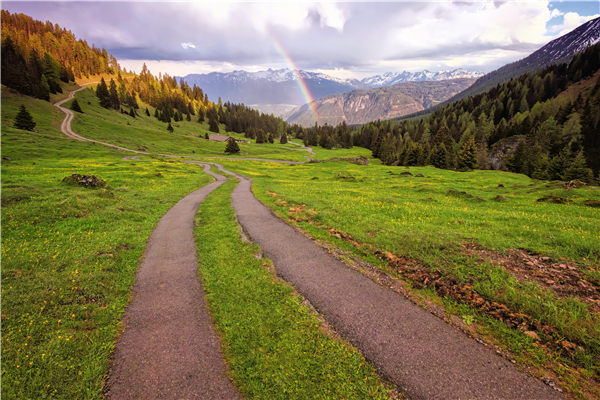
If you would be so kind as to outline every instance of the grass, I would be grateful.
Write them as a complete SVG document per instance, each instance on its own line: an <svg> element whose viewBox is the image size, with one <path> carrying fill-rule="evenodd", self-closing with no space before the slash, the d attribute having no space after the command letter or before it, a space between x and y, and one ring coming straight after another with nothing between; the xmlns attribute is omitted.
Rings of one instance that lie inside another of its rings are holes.
<svg viewBox="0 0 600 400"><path fill-rule="evenodd" d="M590 279L598 281L600 261L599 211L582 203L587 199L600 199L600 188L588 187L567 191L558 183L534 181L523 175L492 171L454 172L427 167L401 168L378 165L358 166L347 163L310 164L291 166L249 162L242 164L223 161L226 167L250 177L254 180L253 190L260 200L275 210L278 215L307 231L313 236L356 254L402 278L403 272L389 268L376 254L387 252L416 261L428 271L438 273L447 281L472 286L476 293L488 301L506 305L513 311L525 314L556 330L549 338L555 344L562 340L572 341L581 347L572 354L559 350L547 352L536 345L518 329L501 328L472 307L468 319L475 318L482 323L481 329L491 334L507 348L522 353L519 361L532 365L552 364L554 358L565 364L564 368L555 364L550 368L562 376L564 386L573 393L580 394L592 389L600 373L600 319L587 304L576 298L561 297L530 280L516 279L511 272L489 260L482 263L465 253L462 243L472 243L502 254L510 249L524 248L535 254L574 263ZM568 204L537 203L537 199L549 195L568 198L573 201ZM343 240L332 235L331 228L340 233L351 240ZM434 301L442 302L444 298L433 293ZM578 378L569 384L570 374L576 374ZM499 195L505 196L506 201L493 201ZM402 175L407 170L412 175Z"/></svg>
<svg viewBox="0 0 600 400"><path fill-rule="evenodd" d="M203 202L196 220L196 241L199 254L200 272L210 308L218 330L225 343L225 354L234 381L246 398L251 399L380 399L387 398L387 391L378 378L373 367L367 364L361 355L344 341L331 337L320 328L318 320L303 303L302 297L296 294L290 286L279 279L269 270L270 260L254 257L261 251L257 245L242 241L234 213L230 205L231 192L236 182L229 181L214 192Z"/></svg>
<svg viewBox="0 0 600 400"><path fill-rule="evenodd" d="M167 124L160 122L152 116L145 115L145 105L141 105L136 118L116 112L109 112L100 106L97 98L91 89L86 89L79 92L75 96L83 110L83 114L77 113L72 124L73 130L86 137L119 145L129 148L155 153L172 154L192 156L229 156L224 153L226 143L208 140L204 138L206 133L210 133L206 122L198 123L194 117L191 121L172 122L175 131L171 134L166 129ZM272 144L240 143L240 153L233 157L254 157L305 161L304 151L290 151L287 146L276 143ZM149 106L152 115L154 110Z"/></svg>
<svg viewBox="0 0 600 400"><path fill-rule="evenodd" d="M123 153L66 138L58 129L63 114L48 103L15 94L4 87L2 93L2 350L2 398L27 399L58 398L100 398L110 355L121 326L119 321L128 302L135 273L150 233L161 216L184 195L210 182L197 166L170 161L128 162L122 160ZM73 173L94 174L108 182L104 189L91 189L63 184L61 179ZM19 131L11 126L20 104L25 104L37 123L36 132Z"/></svg>

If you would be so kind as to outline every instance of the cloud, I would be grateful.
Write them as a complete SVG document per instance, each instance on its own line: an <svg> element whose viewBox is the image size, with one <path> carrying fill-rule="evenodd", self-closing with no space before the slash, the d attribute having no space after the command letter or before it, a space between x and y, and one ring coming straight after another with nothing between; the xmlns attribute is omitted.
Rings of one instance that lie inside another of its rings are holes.
<svg viewBox="0 0 600 400"><path fill-rule="evenodd" d="M358 73L424 69L440 69L457 66L476 67L483 71L493 70L506 62L522 58L552 39L591 18L572 12L552 10L549 0L472 0L406 1L370 3L346 2L304 2L292 0L265 3L224 1L180 2L104 2L36 3L2 2L2 8L25 13L42 20L51 20L71 30L78 36L99 47L105 47L121 60L161 60L157 65L188 70L193 67L219 69L220 65L241 68L257 66L274 67L285 65L283 58L274 44L275 38L300 68L311 69L354 71ZM560 22L561 16L564 22L547 30L546 25L553 17Z"/></svg>
<svg viewBox="0 0 600 400"><path fill-rule="evenodd" d="M196 47L194 43L188 42L183 42L179 44L181 45L181 47L186 50L189 49L195 49Z"/></svg>
<svg viewBox="0 0 600 400"><path fill-rule="evenodd" d="M556 34L556 36L561 36L573 30L582 24L590 20L600 17L600 14L585 16L580 15L576 12L568 12L563 14L563 23L561 24L555 25L550 28L552 32Z"/></svg>

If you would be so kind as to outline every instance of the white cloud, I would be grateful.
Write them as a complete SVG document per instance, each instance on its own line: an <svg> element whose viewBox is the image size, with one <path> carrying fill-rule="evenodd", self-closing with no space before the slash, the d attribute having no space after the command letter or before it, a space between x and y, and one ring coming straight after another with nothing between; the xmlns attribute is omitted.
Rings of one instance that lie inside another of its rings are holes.
<svg viewBox="0 0 600 400"><path fill-rule="evenodd" d="M590 15L592 16L582 16L575 12L568 12L563 15L563 23L552 27L551 31L556 33L556 36L561 36L573 30L582 24L592 19L600 17L600 14Z"/></svg>
<svg viewBox="0 0 600 400"><path fill-rule="evenodd" d="M180 44L182 48L187 50L188 49L195 49L196 47L194 43L188 42L183 42Z"/></svg>

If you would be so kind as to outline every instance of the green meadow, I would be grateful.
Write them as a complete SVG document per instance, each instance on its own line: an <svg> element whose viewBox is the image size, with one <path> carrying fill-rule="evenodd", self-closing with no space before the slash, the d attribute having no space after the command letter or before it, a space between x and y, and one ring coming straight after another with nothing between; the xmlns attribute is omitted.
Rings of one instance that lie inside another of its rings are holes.
<svg viewBox="0 0 600 400"><path fill-rule="evenodd" d="M584 204L588 200L600 200L600 187L587 187L565 190L560 182L535 181L523 175L493 171L456 172L427 167L391 167L379 165L362 166L339 162L298 165L279 165L257 162L235 163L223 160L225 167L253 178L254 194L281 217L318 239L373 263L390 275L413 283L413 290L428 299L443 305L449 313L455 314L473 329L499 343L523 364L551 369L561 377L561 383L576 394L592 390L600 373L600 319L592 304L578 297L558 295L541 282L516 275L492 257L482 258L467 249L475 248L501 257L516 249L526 249L528 254L555 264L566 263L577 269L588 282L600 283L600 210ZM525 314L528 326L512 328L449 293L436 293L435 287L412 279L423 275L421 270L453 286L464 285L485 301L505 306L515 315ZM536 201L546 196L563 197L568 203L558 204ZM541 328L541 341L537 342L523 332ZM567 351L558 344L565 340L578 345L575 351ZM388 261L395 260L417 267L405 269Z"/></svg>
<svg viewBox="0 0 600 400"><path fill-rule="evenodd" d="M121 160L124 154L100 146L68 139L58 130L64 114L47 102L16 95L4 87L2 93L2 385L2 397L18 399L61 398L100 398L110 355L120 328L119 321L128 302L135 272L151 231L160 217L183 196L211 181L198 167L171 161L130 162ZM93 174L106 181L106 188L90 189L64 184L61 179L74 173ZM20 104L25 104L37 122L36 133L11 128L12 122Z"/></svg>
<svg viewBox="0 0 600 400"><path fill-rule="evenodd" d="M494 171L455 172L427 167L390 167L370 158L370 151L361 148L326 150L315 146L313 155L293 144L242 143L240 156L298 161L362 156L371 159L368 167L340 161L293 165L225 159L215 160L229 169L252 178L255 196L286 220L327 245L339 249L347 260L366 260L380 271L406 284L414 301L441 306L463 329L496 345L521 368L529 367L538 376L548 376L575 397L599 397L597 381L600 375L600 319L594 303L580 293L555 291L549 280L570 289L568 276L540 277L521 268L529 259L540 265L560 266L596 288L600 283L600 210L585 204L600 200L600 188L589 186L566 190L560 182L535 181L523 175ZM110 357L144 246L158 219L183 196L211 181L200 167L156 154L178 154L196 158L224 156L225 144L204 139L208 125L194 120L174 123L175 132L169 134L165 124L145 115L143 104L137 118L101 108L91 90L82 90L76 96L84 112L75 116L72 128L83 136L155 154L134 160L123 160L127 153L66 138L59 130L64 115L49 103L20 95L2 87L2 394L8 398L101 398ZM349 345L328 335L294 290L275 276L269 260L254 258L259 248L240 239L230 201L231 181L209 196L198 213L196 232L200 271L233 381L248 398L385 398L389 392L362 356ZM108 183L104 188L90 189L64 184L61 179L75 173L97 175ZM35 133L16 129L11 126L20 104L25 104L37 124ZM558 203L537 200L551 197L563 199ZM508 311L498 317L496 312L503 307ZM493 308L477 307L478 300Z"/></svg>
<svg viewBox="0 0 600 400"><path fill-rule="evenodd" d="M101 398L112 351L121 328L120 320L131 297L131 287L149 235L160 217L182 197L212 180L200 167L168 158L141 156L144 161L122 159L128 154L95 144L79 142L66 137L59 130L64 114L47 102L26 97L2 88L2 395L7 398L37 399L46 398ZM327 334L290 286L277 280L265 265L268 261L254 258L258 247L241 241L228 201L233 182L208 199L199 216L198 241L202 273L218 328L225 341L225 351L235 384L250 398L301 398L306 395L315 398L387 398L388 390L360 354L348 344ZM93 138L91 131L83 128L86 123L98 132L104 129L113 133L95 138L111 141L115 132L142 140L144 134L156 138L157 145L148 150L176 152L193 145L207 155L223 155L224 144L156 130L156 123L96 108L79 99L86 114L75 117L80 124L75 131ZM94 189L68 185L61 180L74 173L95 175L107 182L105 187ZM297 157L304 152L271 145L257 146L247 145L250 155ZM25 104L37 124L34 133L16 129L11 124L21 103ZM236 333L226 327L230 322L243 317L246 331ZM244 279L248 290L230 297ZM114 143L132 145L125 139ZM244 249L234 254L230 248Z"/></svg>

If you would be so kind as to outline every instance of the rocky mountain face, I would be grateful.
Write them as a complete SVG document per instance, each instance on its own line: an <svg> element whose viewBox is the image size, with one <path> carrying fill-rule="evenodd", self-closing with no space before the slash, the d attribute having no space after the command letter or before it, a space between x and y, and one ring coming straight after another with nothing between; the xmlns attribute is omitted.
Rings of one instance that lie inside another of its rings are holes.
<svg viewBox="0 0 600 400"><path fill-rule="evenodd" d="M190 74L182 78L190 85L195 84L202 88L208 95L211 100L216 100L219 96L224 101L246 104L265 112L283 115L295 106L305 104L306 100L298 86L297 78L291 70L287 69L269 70L254 72L249 72L241 70L227 73ZM335 94L343 93L358 89L368 89L394 85L404 82L437 81L460 78L477 78L482 73L469 71L462 69L456 69L449 71L433 72L429 71L392 73L371 76L360 80L354 79L340 79L324 74L300 70L299 73L311 93L313 98L317 99Z"/></svg>
<svg viewBox="0 0 600 400"><path fill-rule="evenodd" d="M473 77L448 80L413 82L405 82L390 86L371 89L357 90L346 93L333 95L313 101L316 108L320 124L326 124L335 125L344 121L348 124L359 124L380 119L391 119L426 109L443 101L462 91L474 82ZM303 126L313 126L316 119L306 103L291 112L286 120L290 123L296 123Z"/></svg>
<svg viewBox="0 0 600 400"><path fill-rule="evenodd" d="M570 32L550 42L524 59L506 65L481 77L470 87L449 101L455 101L484 92L500 83L507 81L514 77L519 76L525 73L532 72L548 65L567 62L577 53L599 42L600 40L600 17L587 22Z"/></svg>

